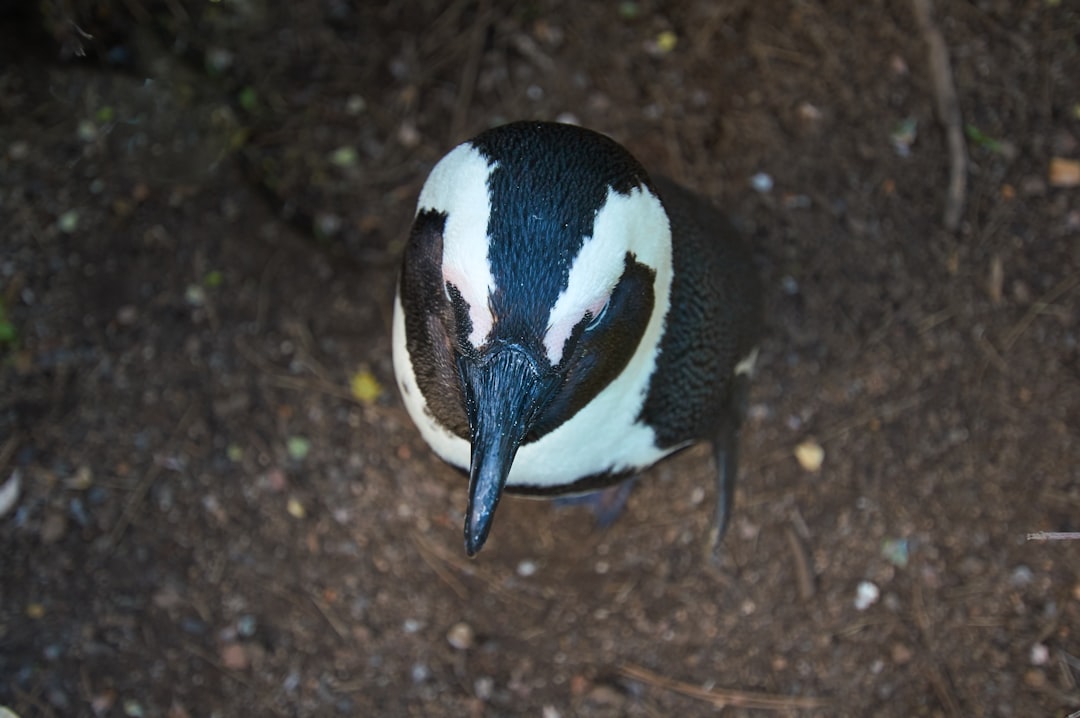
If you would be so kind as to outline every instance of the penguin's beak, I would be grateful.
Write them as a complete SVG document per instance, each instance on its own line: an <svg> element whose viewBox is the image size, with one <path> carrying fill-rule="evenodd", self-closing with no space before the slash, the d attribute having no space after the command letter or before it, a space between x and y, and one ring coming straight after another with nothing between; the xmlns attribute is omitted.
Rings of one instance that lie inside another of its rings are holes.
<svg viewBox="0 0 1080 718"><path fill-rule="evenodd" d="M482 548L488 536L496 509L518 448L558 384L557 374L549 370L545 371L528 350L517 344L500 344L476 357L459 356L458 367L466 397L466 405L471 431L471 458L468 505L464 530L467 555L473 556Z"/></svg>

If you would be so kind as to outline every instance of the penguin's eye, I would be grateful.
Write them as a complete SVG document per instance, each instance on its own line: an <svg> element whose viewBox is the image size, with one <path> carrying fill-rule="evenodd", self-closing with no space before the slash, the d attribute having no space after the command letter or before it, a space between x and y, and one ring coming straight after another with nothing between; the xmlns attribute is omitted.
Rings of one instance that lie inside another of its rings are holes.
<svg viewBox="0 0 1080 718"><path fill-rule="evenodd" d="M607 311L610 304L610 297L600 308L594 311L590 309L589 312L592 316L591 321L586 326L584 331L588 332L594 330L601 322L606 314Z"/></svg>

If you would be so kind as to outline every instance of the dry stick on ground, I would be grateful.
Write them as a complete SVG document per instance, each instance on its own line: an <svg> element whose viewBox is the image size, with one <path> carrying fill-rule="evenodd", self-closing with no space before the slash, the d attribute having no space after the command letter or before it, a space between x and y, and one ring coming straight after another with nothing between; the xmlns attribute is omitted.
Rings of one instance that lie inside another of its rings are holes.
<svg viewBox="0 0 1080 718"><path fill-rule="evenodd" d="M1016 342L1030 326L1038 315L1069 292L1080 283L1080 273L1066 277L1044 295L1034 302L1026 313L1009 332L1002 342L1002 353L1008 353Z"/></svg>
<svg viewBox="0 0 1080 718"><path fill-rule="evenodd" d="M932 631L930 616L926 613L921 584L915 581L914 586L912 605L912 615L923 645L930 655L928 662L923 671L924 676L936 693L941 704L952 718L958 718L963 715L958 704L953 687L953 682L948 670L937 658L935 650L930 638Z"/></svg>
<svg viewBox="0 0 1080 718"><path fill-rule="evenodd" d="M785 711L796 709L813 709L828 706L828 701L813 697L788 696L756 692L720 689L706 689L654 673L644 668L629 664L623 664L619 669L623 675L649 685L681 694L710 703L716 708L739 707L764 710Z"/></svg>
<svg viewBox="0 0 1080 718"><path fill-rule="evenodd" d="M967 153L959 104L951 70L947 47L942 33L933 20L930 0L912 0L915 16L924 39L928 46L930 70L939 119L945 127L950 163L950 177L944 212L944 225L948 231L955 232L959 226L965 200L967 180Z"/></svg>
<svg viewBox="0 0 1080 718"><path fill-rule="evenodd" d="M1040 532L1027 533L1026 538L1027 541L1036 541L1040 542L1070 540L1080 540L1080 532Z"/></svg>
<svg viewBox="0 0 1080 718"><path fill-rule="evenodd" d="M815 594L815 587L809 559L805 548L793 528L789 526L785 528L785 533L794 562L800 600L809 601Z"/></svg>
<svg viewBox="0 0 1080 718"><path fill-rule="evenodd" d="M422 559L435 574L462 600L466 600L469 595L467 588L440 563L443 559L432 549L429 542L418 533L414 533L411 537Z"/></svg>
<svg viewBox="0 0 1080 718"><path fill-rule="evenodd" d="M102 549L103 556L108 556L132 521L137 511L153 483L161 472L163 463L155 460L151 465L130 496L119 519L110 532ZM165 447L166 455L171 453L182 438L194 413L194 404L189 404L181 418L175 427Z"/></svg>
<svg viewBox="0 0 1080 718"><path fill-rule="evenodd" d="M268 691L264 690L258 685L240 672L228 668L224 665L213 655L190 643L184 642L180 647L185 653L204 662L224 676L247 689L253 696L254 701L261 705L266 712L279 716L286 716L285 712L274 703Z"/></svg>
<svg viewBox="0 0 1080 718"><path fill-rule="evenodd" d="M455 569L463 574L477 579L485 583L491 593L509 602L516 603L533 610L541 610L545 605L543 601L507 587L504 582L491 573L480 569L475 562L468 562L455 553L429 540L418 532L414 532L412 536L414 542L421 551L425 561L429 557L442 561L445 565Z"/></svg>
<svg viewBox="0 0 1080 718"><path fill-rule="evenodd" d="M1037 300L1033 302L1027 312L1009 331L1002 340L1000 353L988 338L980 337L979 347L983 350L985 357L978 377L980 381L988 365L992 363L1003 373L1007 372L1008 366L1003 356L1008 354L1018 339L1029 329L1035 318L1080 284L1080 274L1073 274L1062 280Z"/></svg>

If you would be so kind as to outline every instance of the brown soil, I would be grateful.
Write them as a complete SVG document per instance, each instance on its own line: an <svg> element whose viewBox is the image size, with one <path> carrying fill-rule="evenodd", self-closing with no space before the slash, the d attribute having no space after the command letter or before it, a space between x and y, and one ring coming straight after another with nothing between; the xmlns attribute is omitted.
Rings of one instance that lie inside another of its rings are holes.
<svg viewBox="0 0 1080 718"><path fill-rule="evenodd" d="M760 714L840 716L1067 716L1080 706L1080 541L1027 541L1029 531L1080 531L1080 190L1052 171L1080 158L1080 9L1073 1L938 0L936 11L967 131L968 183L959 231L942 228L951 159L937 111L926 39L908 1L746 0L617 3L303 0L26 2L0 1L0 298L14 338L0 346L0 486L22 485L0 522L0 704L26 716L679 716ZM597 531L585 509L506 499L489 543L475 561L462 552L463 479L429 453L394 394L388 332L396 267L418 189L432 163L455 143L501 120L568 116L623 141L645 164L712 195L755 243L768 293L769 324L743 439L742 483L721 566L703 559L713 496L708 450L697 447L647 472L615 525ZM800 467L794 448L809 440L826 452L819 473ZM353 396L349 382L368 371L385 390L376 400ZM878 601L856 608L860 582L879 588ZM773 178L770 192L752 188L755 173Z"/></svg>

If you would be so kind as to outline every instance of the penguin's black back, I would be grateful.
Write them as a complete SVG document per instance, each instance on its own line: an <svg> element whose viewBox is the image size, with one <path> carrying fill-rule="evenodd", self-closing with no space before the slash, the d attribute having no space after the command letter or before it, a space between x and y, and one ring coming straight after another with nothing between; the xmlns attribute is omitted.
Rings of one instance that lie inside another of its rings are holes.
<svg viewBox="0 0 1080 718"><path fill-rule="evenodd" d="M761 324L761 288L749 252L727 219L704 199L668 179L656 176L652 179L671 222L673 249L673 275L670 307L655 370L640 417L654 429L659 447L669 447L692 440L713 439L720 425L733 420L732 385L735 366L749 355L758 341Z"/></svg>

